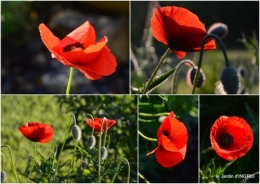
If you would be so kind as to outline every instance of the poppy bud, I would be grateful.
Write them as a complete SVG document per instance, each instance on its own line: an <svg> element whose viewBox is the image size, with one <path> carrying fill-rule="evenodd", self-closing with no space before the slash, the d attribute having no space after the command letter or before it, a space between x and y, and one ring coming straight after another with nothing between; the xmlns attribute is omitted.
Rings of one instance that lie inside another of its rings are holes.
<svg viewBox="0 0 260 184"><path fill-rule="evenodd" d="M222 72L221 78L221 82L223 85L224 90L228 93L226 94L236 94L238 90L239 86L239 79L235 69L232 67L226 67Z"/></svg>
<svg viewBox="0 0 260 184"><path fill-rule="evenodd" d="M1 183L5 181L7 179L7 175L5 171L1 171Z"/></svg>
<svg viewBox="0 0 260 184"><path fill-rule="evenodd" d="M102 160L106 159L108 155L108 151L107 151L106 147L101 147L101 158Z"/></svg>
<svg viewBox="0 0 260 184"><path fill-rule="evenodd" d="M88 140L88 145L90 150L91 149L95 146L96 142L96 138L92 135L91 135Z"/></svg>
<svg viewBox="0 0 260 184"><path fill-rule="evenodd" d="M228 33L228 29L227 25L226 25L222 23L213 23L215 24L211 25L207 32L209 33L207 34L214 34L221 38L222 40Z"/></svg>
<svg viewBox="0 0 260 184"><path fill-rule="evenodd" d="M192 87L193 86L193 82L197 71L197 67L193 68L191 67L188 71L186 77L186 78L188 85ZM199 88L203 86L205 82L206 78L204 73L200 68L200 73L199 73L197 82L196 87Z"/></svg>
<svg viewBox="0 0 260 184"><path fill-rule="evenodd" d="M81 138L82 136L82 133L80 127L77 125L73 125L71 129L74 140L75 138L78 142Z"/></svg>
<svg viewBox="0 0 260 184"><path fill-rule="evenodd" d="M248 75L248 71L246 67L242 65L240 66L239 66L237 70L238 74L239 74L243 77L246 77Z"/></svg>

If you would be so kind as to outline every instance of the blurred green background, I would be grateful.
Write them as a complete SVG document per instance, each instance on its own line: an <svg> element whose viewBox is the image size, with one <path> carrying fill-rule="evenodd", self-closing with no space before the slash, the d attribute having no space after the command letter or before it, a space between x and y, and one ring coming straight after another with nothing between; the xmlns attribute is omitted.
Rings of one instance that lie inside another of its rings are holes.
<svg viewBox="0 0 260 184"><path fill-rule="evenodd" d="M251 174L259 172L259 96L202 96L201 94L200 99L200 151L201 151L211 146L209 135L210 135L210 129L216 120L218 118L223 115L228 116L237 116L241 118L245 119L252 129L254 136L254 142L252 148L248 151L246 155L237 159L232 165L228 167L224 174L226 175L231 174L234 176L236 174ZM215 164L217 168L219 165L224 166L227 162L216 154L215 151L212 151L200 156L200 169L203 165L205 166L215 156ZM235 179L219 180L223 183L240 183L244 179L237 179L233 178ZM257 174L254 179L249 179L248 182L254 183L259 182L259 174Z"/></svg>
<svg viewBox="0 0 260 184"><path fill-rule="evenodd" d="M160 165L156 160L155 154L150 155L146 156L147 153L153 150L157 147L158 143L146 140L143 137L139 136L139 171L149 182L154 183L198 183L198 108L198 96L177 96L165 95L157 96L151 95L147 96L143 95L139 100L138 106L139 108L139 129L144 135L155 139L160 124L166 116L155 116L155 114L160 113L168 113L173 111L177 119L185 124L188 132L188 136L187 151L185 158L182 162L175 166L171 168L165 168ZM140 177L138 182L145 182ZM150 116L146 115L142 115L142 113L150 114Z"/></svg>
<svg viewBox="0 0 260 184"><path fill-rule="evenodd" d="M107 45L116 58L118 65L114 74L95 81L88 80L81 71L75 70L73 80L71 94L106 94L110 93L117 94L129 94L129 2L122 2L66 1L5 1L1 3L1 43L3 46L1 49L1 89L2 94L65 94L69 73L69 67L66 67L54 58L52 58L50 53L41 40L38 28L40 23L44 23L59 39L63 39L69 33L88 20L96 32L96 41L107 35L108 41Z"/></svg>
<svg viewBox="0 0 260 184"><path fill-rule="evenodd" d="M111 127L108 132L110 139L109 154L108 158L114 168L121 157L128 159L131 169L130 182L136 182L137 178L137 116L136 97L128 95L100 96L38 96L6 96L2 95L2 101L1 110L2 114L1 121L1 145L6 144L10 146L13 152L15 165L17 170L18 176L20 182L25 182L27 179L20 174L28 175L28 170L31 166L29 157L24 149L25 148L33 155L33 143L28 140L21 134L17 128L25 123L34 121L49 124L54 128L55 133L51 142L44 144L37 144L37 150L47 159L53 151L55 146L61 146L64 140L66 132L70 122L70 115L73 113L82 130L83 134L82 138L79 142L79 145L84 148L88 147L87 142L92 130L86 123L83 118L84 114L89 113L96 117L105 118L116 120L116 124ZM8 174L7 183L15 182L14 174L11 165L11 160L7 148L3 148L2 152L5 158L4 169ZM73 147L75 143L70 132L64 151L61 155L61 164L72 157ZM116 178L115 182L125 182L127 174L127 166L122 162L119 173ZM66 175L68 171L69 162L60 170L62 175ZM112 173L105 175L103 182L110 182L112 178ZM40 157L37 153L36 161L40 162ZM79 160L76 161L75 166L79 164ZM91 182L91 179L84 182ZM76 157L80 158L79 153Z"/></svg>
<svg viewBox="0 0 260 184"><path fill-rule="evenodd" d="M231 66L233 66L241 77L241 85L238 93L259 94L259 48L258 44L259 40L259 1L243 1L199 1L157 1L145 2L131 1L131 59L132 63L131 86L135 87L139 87L148 80L163 54L166 52L167 48L164 44L158 41L152 36L150 26L150 20L153 14L155 4L162 6L177 6L185 8L197 15L202 23L205 25L206 31L213 23L222 22L228 26L228 34L223 40ZM206 84L201 88L195 92L199 94L215 94L215 83L220 80L221 73L225 66L224 57L217 42L217 50L209 51L204 52L202 63L202 69L206 75ZM175 67L182 59L190 59L197 65L198 63L199 53L187 53L184 58L178 59L172 51L165 60L158 72L157 75L161 74ZM189 67L185 65L181 67L177 80L177 94L191 94L191 87L187 86L186 75ZM169 77L166 81L155 89L152 93L169 94L172 83L172 77Z"/></svg>

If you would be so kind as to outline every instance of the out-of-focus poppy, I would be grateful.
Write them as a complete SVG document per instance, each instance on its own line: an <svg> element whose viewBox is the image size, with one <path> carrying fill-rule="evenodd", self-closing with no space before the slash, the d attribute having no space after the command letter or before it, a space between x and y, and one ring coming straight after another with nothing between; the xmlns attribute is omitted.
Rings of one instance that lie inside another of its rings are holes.
<svg viewBox="0 0 260 184"><path fill-rule="evenodd" d="M88 79L95 80L99 79L103 76L108 76L115 72L115 69L117 65L116 59L107 46L105 46L108 40L106 36L105 36L97 42L95 42L96 36L95 31L88 21L87 21L65 37L65 38L61 40L55 36L53 34L42 22L39 27L41 38L43 42L51 53L53 58L56 57L56 59L66 66L74 67L80 70Z"/></svg>
<svg viewBox="0 0 260 184"><path fill-rule="evenodd" d="M53 137L54 131L52 127L50 125L42 123L32 122L27 122L29 123L25 123L23 126L19 127L18 128L21 133L28 139L31 141L35 142L46 143L50 141L51 141L52 137Z"/></svg>
<svg viewBox="0 0 260 184"><path fill-rule="evenodd" d="M201 43L203 39L207 34L205 27L196 15L184 8L173 6L168 6L159 8L157 4L154 14L151 19L151 23L152 33L155 38L159 41L170 47L175 53L178 58L181 58L185 56L187 52L193 52L200 51ZM204 46L204 50L211 50L216 49L215 41L211 38L208 38Z"/></svg>
<svg viewBox="0 0 260 184"><path fill-rule="evenodd" d="M184 124L175 118L174 119L174 114L172 111L164 120L158 130L157 134L158 142L158 146L152 151L146 154L148 155L155 153L156 157L158 163L164 167L167 168L174 166L181 162L181 161L185 159L188 136L187 130Z"/></svg>
<svg viewBox="0 0 260 184"><path fill-rule="evenodd" d="M187 73L186 75L186 79L187 83L190 87L193 87L193 82L196 74L197 68L198 67L190 67L190 68ZM198 79L196 88L198 89L202 87L205 83L206 79L206 77L203 71L202 70L201 68L200 71L200 72L198 76Z"/></svg>
<svg viewBox="0 0 260 184"><path fill-rule="evenodd" d="M111 120L108 119L104 120L102 128L102 132L105 132L106 131L112 126L116 123L116 120ZM94 118L94 130L96 131L100 131L100 130L102 124L103 118ZM93 123L92 119L87 119L86 121L88 125L92 128L93 128ZM107 130L106 127L106 120L108 124L107 125Z"/></svg>
<svg viewBox="0 0 260 184"><path fill-rule="evenodd" d="M211 128L210 132L210 136L211 144L214 149L219 156L226 160L230 161L238 158L245 155L249 150L252 146L253 142L254 139L252 130L248 123L242 118L240 118L236 116L226 117L228 116L220 116L215 122Z"/></svg>

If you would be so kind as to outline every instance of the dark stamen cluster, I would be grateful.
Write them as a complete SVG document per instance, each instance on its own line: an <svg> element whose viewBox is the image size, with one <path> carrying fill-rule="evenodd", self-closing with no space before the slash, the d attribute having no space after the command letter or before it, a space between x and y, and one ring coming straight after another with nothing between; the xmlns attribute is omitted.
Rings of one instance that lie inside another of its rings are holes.
<svg viewBox="0 0 260 184"><path fill-rule="evenodd" d="M217 141L219 145L219 147L223 149L228 148L233 145L234 139L235 138L231 137L233 136L227 133L223 133L225 134L221 134L218 138Z"/></svg>
<svg viewBox="0 0 260 184"><path fill-rule="evenodd" d="M63 52L68 52L74 49L74 47L78 48L82 48L84 50L85 49L83 44L82 44L78 42L75 42L77 43L67 45L63 48Z"/></svg>
<svg viewBox="0 0 260 184"><path fill-rule="evenodd" d="M163 135L164 135L169 138L169 134L170 135L168 131L166 130L163 131Z"/></svg>

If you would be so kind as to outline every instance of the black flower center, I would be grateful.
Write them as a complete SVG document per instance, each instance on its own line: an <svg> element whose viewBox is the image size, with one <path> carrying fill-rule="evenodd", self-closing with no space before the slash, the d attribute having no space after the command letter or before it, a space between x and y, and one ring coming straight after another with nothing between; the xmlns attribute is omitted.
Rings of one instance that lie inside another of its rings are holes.
<svg viewBox="0 0 260 184"><path fill-rule="evenodd" d="M166 130L163 131L163 135L165 135L168 139L170 135L168 131Z"/></svg>
<svg viewBox="0 0 260 184"><path fill-rule="evenodd" d="M63 52L68 52L76 48L82 48L84 50L85 49L83 44L78 42L77 42L73 44L69 44L67 45L63 48Z"/></svg>
<svg viewBox="0 0 260 184"><path fill-rule="evenodd" d="M223 149L228 148L233 145L234 139L229 133L223 133L225 134L221 134L218 138L217 141L219 145L219 147Z"/></svg>

